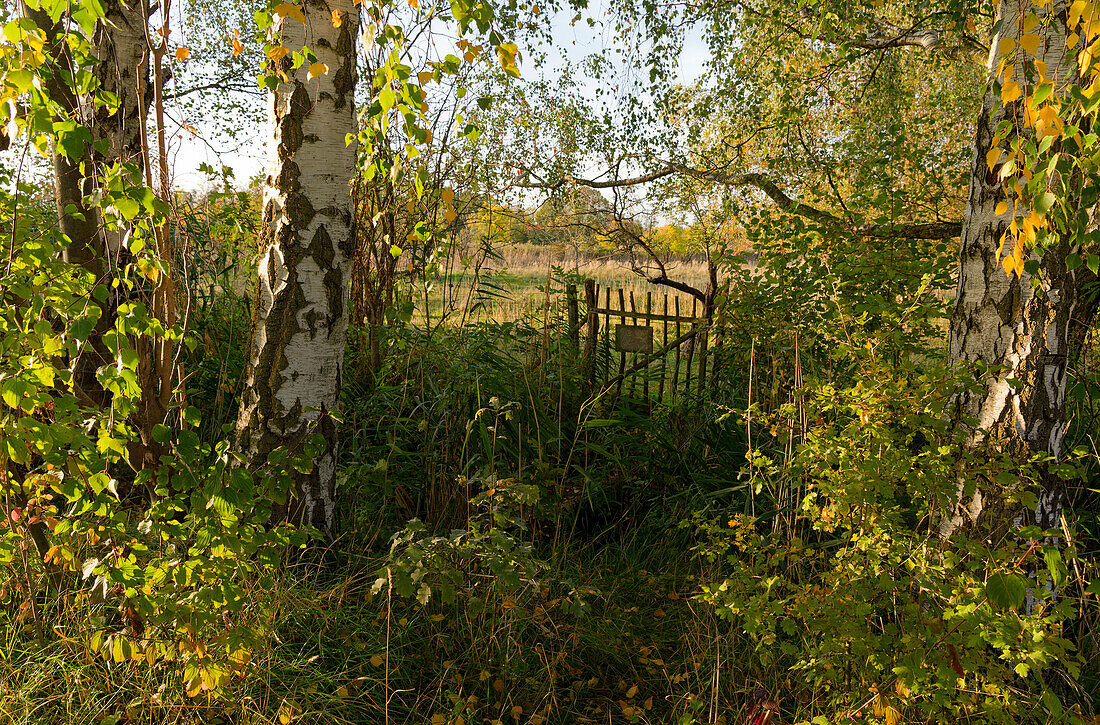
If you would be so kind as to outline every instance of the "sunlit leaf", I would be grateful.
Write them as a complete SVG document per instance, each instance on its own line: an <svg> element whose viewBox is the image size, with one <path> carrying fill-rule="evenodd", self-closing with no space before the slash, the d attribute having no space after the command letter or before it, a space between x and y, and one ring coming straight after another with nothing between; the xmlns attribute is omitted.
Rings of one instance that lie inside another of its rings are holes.
<svg viewBox="0 0 1100 725"><path fill-rule="evenodd" d="M296 4L284 2L276 6L272 11L277 16L281 18L289 17L305 25L305 18L302 9Z"/></svg>

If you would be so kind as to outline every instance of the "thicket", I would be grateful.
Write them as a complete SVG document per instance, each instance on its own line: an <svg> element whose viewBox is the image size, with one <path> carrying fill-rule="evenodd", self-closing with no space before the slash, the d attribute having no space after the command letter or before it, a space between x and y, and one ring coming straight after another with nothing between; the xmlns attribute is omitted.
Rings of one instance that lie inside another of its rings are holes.
<svg viewBox="0 0 1100 725"><path fill-rule="evenodd" d="M942 367L942 334L952 253L947 245L810 258L787 237L757 240L762 265L751 272L735 264L715 324L723 327L720 385L658 409L587 386L573 343L562 333L564 275L550 276L548 315L423 331L394 317L382 332L382 368L349 345L341 447L341 539L307 544L302 532L265 525L281 462L255 479L233 466L224 433L235 409L249 302L198 269L186 367L192 371L180 431L163 431L173 450L161 472L136 476L120 464L127 433L121 420L90 426L93 413L64 391L64 359L90 330L89 280L59 260L41 216L6 221L22 236L5 283L9 294L32 302L5 312L5 621L3 708L12 722L295 721L574 722L608 717L626 722L734 722L769 712L794 722L1074 721L1091 718L1097 682L1094 491L1099 474L1091 439L1096 408L1096 350L1089 346L1075 370L1070 455L1056 470L1069 479L1077 513L1062 532L1042 532L1013 524L1014 513L1035 503L1016 460L973 446L945 411L960 381ZM937 536L937 521L961 484L998 503L997 525L946 542ZM213 199L184 219L196 239L217 243L241 199ZM100 371L122 411L135 394L125 366ZM120 317L121 332L149 329L137 309ZM239 227L231 243L248 247L248 230Z"/></svg>

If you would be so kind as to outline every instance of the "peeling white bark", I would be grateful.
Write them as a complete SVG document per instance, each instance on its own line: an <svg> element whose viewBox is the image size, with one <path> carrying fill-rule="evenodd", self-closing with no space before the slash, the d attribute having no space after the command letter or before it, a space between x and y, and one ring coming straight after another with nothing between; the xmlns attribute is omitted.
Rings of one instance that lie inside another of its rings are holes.
<svg viewBox="0 0 1100 725"><path fill-rule="evenodd" d="M1004 106L992 86L986 95L978 121L969 196L964 216L960 255L958 292L950 324L949 362L971 366L977 362L996 367L981 378L981 391L958 398L956 415L975 417L974 443L987 440L1021 458L1036 452L1059 456L1066 422L1065 405L1067 366L1080 326L1077 314L1084 298L1083 268L1070 272L1064 262L1075 240L1064 238L1050 247L1040 259L1042 291L1037 295L1030 274L1006 274L1000 260L1013 251L1011 242L998 254L1002 235L1012 220L1012 190L998 179L999 165L991 171L986 159L997 124L1006 119L1016 124L1015 132L1025 136L1032 132L1019 123L1021 101ZM1040 34L1038 57L1047 64L1047 77L1058 87L1078 80L1074 53L1067 51L1064 2L1055 2L1044 10L1026 1L1010 0L1001 4L1001 30L992 40L988 64L991 76L996 72L997 50L1002 37L1020 37L1020 13L1032 10L1050 17L1031 31ZM1064 484L1052 476L1044 476L1044 491L1034 514L1036 523L1046 529L1058 526L1065 497ZM968 519L975 520L984 508L979 497L963 502L960 488L957 508L941 522L940 532L948 537ZM1009 68L1007 76L1023 81L1023 62ZM1009 211L998 216L995 207L1007 199Z"/></svg>
<svg viewBox="0 0 1100 725"><path fill-rule="evenodd" d="M338 409L347 325L346 307L348 264L354 242L350 185L356 161L355 147L344 140L356 131L353 99L359 7L351 0L307 0L304 5L305 24L284 16L273 28L292 52L308 46L328 68L328 73L308 79L309 63L294 71L289 55L278 64L289 79L274 92L272 111L274 131L270 172L264 189L259 278L244 396L237 426L238 442L253 467L261 466L276 446L297 450L316 426L326 440L310 473L296 476L295 497L284 515L332 534L335 524L336 424L330 414ZM333 11L339 11L340 28L333 27Z"/></svg>

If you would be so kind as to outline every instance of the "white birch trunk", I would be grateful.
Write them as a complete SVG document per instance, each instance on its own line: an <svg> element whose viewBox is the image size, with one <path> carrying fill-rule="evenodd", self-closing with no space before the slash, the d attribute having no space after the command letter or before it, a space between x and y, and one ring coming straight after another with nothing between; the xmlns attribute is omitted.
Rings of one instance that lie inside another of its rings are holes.
<svg viewBox="0 0 1100 725"><path fill-rule="evenodd" d="M94 39L94 52L98 62L97 76L103 89L115 95L120 103L114 114L106 107L95 109L91 125L94 138L106 140L108 149L98 157L104 163L133 163L142 166L143 126L152 96L148 86L148 70L146 30L147 0L128 0L127 5L120 0L108 0L104 4L106 20L98 25Z"/></svg>
<svg viewBox="0 0 1100 725"><path fill-rule="evenodd" d="M981 363L1000 368L983 374L980 392L957 399L956 415L976 418L975 442L986 440L1022 459L1035 452L1059 457L1066 423L1065 402L1068 363L1080 343L1080 336L1092 313L1083 288L1085 267L1069 272L1064 261L1078 242L1069 238L1059 239L1040 259L1042 285L1040 294L1032 288L1031 274L1007 274L1000 260L1013 251L1011 240L998 255L1001 239L1013 216L1013 191L998 178L999 163L991 171L986 159L997 125L1006 118L1016 124L1014 132L1027 137L1033 132L1021 123L1023 99L1004 106L992 87L987 91L978 120L970 189L962 229L958 291L950 325L949 362L970 365ZM1067 49L1064 7L1057 1L1045 11L1053 17L1032 31L1040 35L1038 57L1047 64L1047 76L1057 87L1077 80L1076 52ZM1035 523L1044 528L1058 527L1065 499L1065 484L1054 476L1044 474L1044 490L1034 513ZM1001 4L1002 27L992 40L989 61L991 79L996 71L998 46L1002 38L1020 36L1019 14L1029 8L1043 12L1027 1L1011 0ZM969 519L973 520L991 504L976 494L963 500L941 524L941 533L948 536ZM1023 62L1005 72L1007 77L1023 81ZM1007 200L1008 212L996 215L997 203Z"/></svg>
<svg viewBox="0 0 1100 725"><path fill-rule="evenodd" d="M290 81L281 83L273 95L274 132L270 173L264 191L258 286L242 403L237 426L238 443L253 468L265 464L268 454L279 445L297 451L316 425L326 440L309 474L296 474L294 498L283 512L287 519L311 525L331 534L335 525L336 424L330 414L338 407L345 348L348 262L353 249L353 213L350 185L356 161L355 146L346 144L345 137L356 132L354 101L358 8L352 0L307 0L303 5L305 24L284 15L273 27L292 52L308 46L328 68L328 73L308 80L309 63L293 71L289 54L278 64ZM333 12L340 11L340 28L334 27Z"/></svg>

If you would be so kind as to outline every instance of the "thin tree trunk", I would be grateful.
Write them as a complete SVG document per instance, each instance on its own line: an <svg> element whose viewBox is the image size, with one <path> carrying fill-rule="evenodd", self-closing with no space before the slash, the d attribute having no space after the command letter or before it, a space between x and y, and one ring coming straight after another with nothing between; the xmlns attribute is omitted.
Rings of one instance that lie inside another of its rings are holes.
<svg viewBox="0 0 1100 725"><path fill-rule="evenodd" d="M1095 277L1083 266L1070 272L1065 258L1077 245L1077 240L1064 236L1042 254L1040 291L1034 290L1030 274L1007 274L1001 260L1013 251L1011 239L998 254L1002 236L1013 218L1011 191L999 178L1000 164L986 161L997 125L1007 118L1018 126L1013 131L1025 136L1032 132L1019 123L1021 101L1003 106L1000 95L992 86L986 94L978 121L970 190L962 230L958 290L950 325L949 362L970 365L981 363L995 367L981 375L979 391L957 398L955 416L976 418L975 442L987 441L1022 459L1035 452L1059 458L1066 421L1065 401L1068 367L1080 347L1082 337L1095 312L1096 300L1090 300L1084 285ZM1034 31L1040 34L1039 56L1047 63L1049 77L1058 85L1076 81L1076 60L1072 52L1067 60L1065 16L1059 3L1054 3L1049 24L1041 22ZM1034 523L1046 529L1059 526L1066 495L1064 482L1051 474L1043 474L1044 491L1034 513ZM965 498L961 489L957 509L941 521L940 532L947 536L991 506L977 493ZM989 64L991 74L997 66L996 50L1002 38L1020 36L1018 18L1027 4L1017 0L1002 4L1002 30L993 38ZM996 215L997 204L1007 199L1009 211ZM1012 72L1022 79L1022 63Z"/></svg>
<svg viewBox="0 0 1100 725"><path fill-rule="evenodd" d="M85 206L84 197L91 189L86 187L87 179L80 166L90 160L91 147L85 145L83 152L74 158L54 148L53 157L55 200L57 208L59 231L69 238L70 242L64 253L65 260L85 268L99 276L104 271L96 253L96 240L99 221L97 210ZM45 88L51 99L60 106L62 113L78 123L87 122L82 117L80 99L65 80L66 76L72 76L74 70L73 61L65 37L63 21L54 23L45 11L30 7L25 1L21 3L21 12L47 34L46 51L50 57L55 71L45 81Z"/></svg>
<svg viewBox="0 0 1100 725"><path fill-rule="evenodd" d="M141 127L149 106L141 103L139 85L145 82L145 28L143 0L131 0L128 6L118 0L105 0L105 20L99 23L93 38L95 56L99 62L98 76L102 89L118 98L118 108L98 107L76 94L63 77L73 73L72 58L64 39L63 22L52 24L46 13L23 4L23 13L49 34L52 58L60 72L47 81L47 91L68 117L89 128L93 141L79 157L72 158L55 149L53 156L55 194L58 216L58 230L71 240L64 253L66 261L85 268L104 284L118 267L117 255L121 246L121 233L104 229L98 208L85 204L85 197L97 187L97 175L104 167L121 161L141 164ZM114 311L119 300L98 301L102 311L96 327L73 366L75 387L86 403L102 407L108 405L110 396L98 383L95 373L99 367L109 362L111 355L101 342L102 334L114 325ZM124 288L110 289L113 295L121 294Z"/></svg>
<svg viewBox="0 0 1100 725"><path fill-rule="evenodd" d="M106 149L95 157L104 165L119 163L136 165L139 174L144 172L143 129L153 95L149 88L148 70L149 64L146 22L148 12L146 0L129 0L127 5L120 0L104 0L105 20L98 25L94 38L94 52L99 64L97 75L103 90L112 94L119 100L115 110L104 106L92 110L91 129L94 140L106 142ZM120 234L108 232L106 253L113 256L120 251Z"/></svg>
<svg viewBox="0 0 1100 725"><path fill-rule="evenodd" d="M309 63L293 71L289 54L279 62L289 81L281 83L274 94L274 157L265 188L259 263L259 279L243 398L237 426L238 444L254 469L264 464L270 452L280 445L299 452L315 425L325 440L308 475L295 473L295 496L283 513L288 519L309 524L331 534L335 526L336 421L330 414L338 407L347 325L346 313L348 264L354 242L352 200L349 187L356 160L355 148L345 143L346 134L355 133L354 98L358 6L351 0L311 0L304 5L305 25L285 15L274 26L286 47L296 51L306 44L328 68L327 73L308 80ZM333 11L339 11L340 25L334 28Z"/></svg>

